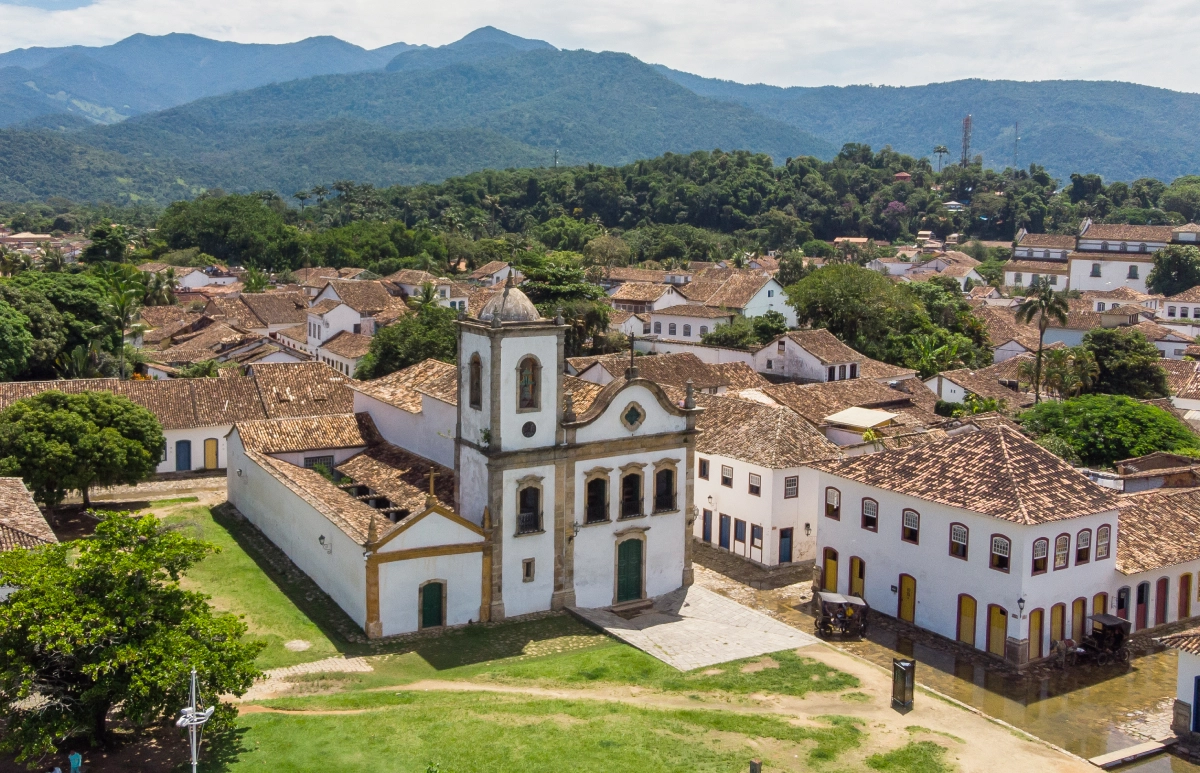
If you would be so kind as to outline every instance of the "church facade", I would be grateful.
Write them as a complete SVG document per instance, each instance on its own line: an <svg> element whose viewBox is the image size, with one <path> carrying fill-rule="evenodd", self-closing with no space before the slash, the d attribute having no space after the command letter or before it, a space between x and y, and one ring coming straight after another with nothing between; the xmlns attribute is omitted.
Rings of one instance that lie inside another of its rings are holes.
<svg viewBox="0 0 1200 773"><path fill-rule="evenodd" d="M564 375L564 337L569 327L560 319L542 319L528 298L510 283L473 318L459 317L457 368L429 361L372 382L356 382L355 415L342 418L344 432L300 431L288 427L236 426L230 431L229 500L344 608L372 636L385 636L437 626L486 621L572 606L605 607L636 604L691 583L690 542L697 407L690 393L669 395L660 385L639 377L636 366L603 387ZM421 454L453 440L452 469ZM361 552L354 560L330 560L332 543L340 554ZM452 404L457 416L453 430L445 427Z"/></svg>

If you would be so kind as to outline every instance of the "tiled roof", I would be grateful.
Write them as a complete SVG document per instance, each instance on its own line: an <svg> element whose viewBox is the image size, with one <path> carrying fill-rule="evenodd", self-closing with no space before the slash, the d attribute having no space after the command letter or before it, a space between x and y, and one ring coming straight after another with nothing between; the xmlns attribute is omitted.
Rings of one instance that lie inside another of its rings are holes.
<svg viewBox="0 0 1200 773"><path fill-rule="evenodd" d="M187 314L181 317L167 321L163 324L145 331L142 335L143 346L158 347L164 342L182 334L193 332L213 324L213 320L197 312Z"/></svg>
<svg viewBox="0 0 1200 773"><path fill-rule="evenodd" d="M651 316L663 316L686 317L709 319L720 319L734 317L737 312L722 308L688 303L690 304L681 304L650 312ZM631 286L627 284L622 288Z"/></svg>
<svg viewBox="0 0 1200 773"><path fill-rule="evenodd" d="M285 337L293 341L303 344L307 344L308 340L308 324L306 323L276 331L276 336L281 337Z"/></svg>
<svg viewBox="0 0 1200 773"><path fill-rule="evenodd" d="M1200 655L1200 627L1197 627L1164 636L1158 638L1158 641L1166 646L1196 655Z"/></svg>
<svg viewBox="0 0 1200 773"><path fill-rule="evenodd" d="M1193 337L1165 327L1149 320L1143 320L1130 328L1140 331L1150 342L1161 341L1166 341L1184 343L1191 343L1195 341Z"/></svg>
<svg viewBox="0 0 1200 773"><path fill-rule="evenodd" d="M689 379L693 380L694 387L698 390L727 386L728 381L710 366L691 353L671 353L640 356L635 358L640 377L653 381L661 385L684 388ZM613 377L623 377L629 364L628 354L619 353L598 357L591 365L598 363ZM578 374L584 372L577 369Z"/></svg>
<svg viewBox="0 0 1200 773"><path fill-rule="evenodd" d="M366 269L354 267L339 268L337 274L339 278L350 279L356 278L365 273L369 273Z"/></svg>
<svg viewBox="0 0 1200 773"><path fill-rule="evenodd" d="M1081 292L1081 296L1086 299L1117 300L1133 301L1138 302L1158 298L1160 299L1164 297L1160 295L1153 295L1140 292L1133 288L1123 285L1110 290L1093 290Z"/></svg>
<svg viewBox="0 0 1200 773"><path fill-rule="evenodd" d="M1163 358L1157 363L1166 371L1168 391L1172 396L1192 398L1200 397L1200 361L1175 360Z"/></svg>
<svg viewBox="0 0 1200 773"><path fill-rule="evenodd" d="M1075 235L1041 234L1026 233L1018 244L1019 247L1030 247L1046 249L1071 250L1075 249L1076 239Z"/></svg>
<svg viewBox="0 0 1200 773"><path fill-rule="evenodd" d="M754 273L738 273L728 279L705 303L710 306L734 309L743 309L767 283L773 281L769 275Z"/></svg>
<svg viewBox="0 0 1200 773"><path fill-rule="evenodd" d="M1107 251L1076 251L1067 255L1068 260L1073 260L1091 262L1115 261L1153 263L1153 252L1121 252L1109 250Z"/></svg>
<svg viewBox="0 0 1200 773"><path fill-rule="evenodd" d="M405 508L416 514L424 509L429 489L429 471L435 470L434 489L437 503L448 510L454 511L455 493L455 473L450 469L393 445L385 443L373 444L365 451L338 465L338 472L386 497L393 507ZM391 525L384 521L379 527ZM380 527L381 536L386 531Z"/></svg>
<svg viewBox="0 0 1200 773"><path fill-rule="evenodd" d="M878 408L899 414L897 421L902 424L911 426L933 421L934 417L918 405L910 395L869 378L861 378L805 385L790 383L773 385L765 390L766 394L779 403L788 407L813 424L821 425L826 417L853 407Z"/></svg>
<svg viewBox="0 0 1200 773"><path fill-rule="evenodd" d="M162 350L143 350L148 360L176 366L204 361L215 358L223 352L260 341L264 338L260 334L248 332L222 323L216 323L180 341L180 335L173 339L179 343Z"/></svg>
<svg viewBox="0 0 1200 773"><path fill-rule="evenodd" d="M1115 241L1156 242L1169 242L1172 238L1173 226L1155 226L1112 224L1100 224L1092 223L1080 238Z"/></svg>
<svg viewBox="0 0 1200 773"><path fill-rule="evenodd" d="M356 280L334 279L329 282L330 286L341 300L356 311L362 314L372 315L390 308L402 302L389 294L380 281L376 280Z"/></svg>
<svg viewBox="0 0 1200 773"><path fill-rule="evenodd" d="M606 270L605 279L614 282L637 282L660 283L665 281L667 272L661 270L643 269L628 267L611 267Z"/></svg>
<svg viewBox="0 0 1200 773"><path fill-rule="evenodd" d="M12 477L0 477L0 551L16 548L33 548L43 544L57 543L58 540L21 479Z"/></svg>
<svg viewBox="0 0 1200 773"><path fill-rule="evenodd" d="M970 289L967 294L967 297L973 299L989 298L993 293L998 293L997 289L991 286L975 286Z"/></svg>
<svg viewBox="0 0 1200 773"><path fill-rule="evenodd" d="M305 322L307 311L307 297L301 293L293 292L277 293L245 293L239 296L239 300L247 306L264 325L296 324Z"/></svg>
<svg viewBox="0 0 1200 773"><path fill-rule="evenodd" d="M1161 488L1120 497L1120 510L1117 540L1117 570L1127 575L1179 564L1200 558L1200 488Z"/></svg>
<svg viewBox="0 0 1200 773"><path fill-rule="evenodd" d="M260 396L268 418L276 418L351 413L353 409L353 396L347 385L352 381L322 362L303 363L256 363L252 368L252 374L256 380Z"/></svg>
<svg viewBox="0 0 1200 773"><path fill-rule="evenodd" d="M1027 349L1036 349L1038 344L1038 331L1035 325L1024 323L1018 323L1013 309L985 305L975 309L971 312L982 322L987 332L991 345L995 347L1014 340Z"/></svg>
<svg viewBox="0 0 1200 773"><path fill-rule="evenodd" d="M509 263L505 261L491 261L472 272L469 276L470 279L479 280L487 279L509 266Z"/></svg>
<svg viewBox="0 0 1200 773"><path fill-rule="evenodd" d="M609 313L609 322L610 326L623 324L636 314L632 312L619 309L611 309Z"/></svg>
<svg viewBox="0 0 1200 773"><path fill-rule="evenodd" d="M1200 286L1196 286L1166 298L1167 303L1176 302L1182 302L1189 303L1200 302Z"/></svg>
<svg viewBox="0 0 1200 773"><path fill-rule="evenodd" d="M377 529L390 523L378 511L339 488L316 470L300 467L253 450L247 450L245 455L324 516L333 524L358 544L366 544L372 519L376 521Z"/></svg>
<svg viewBox="0 0 1200 773"><path fill-rule="evenodd" d="M369 413L359 413L256 421L238 422L235 427L245 448L265 454L276 454L324 449L341 449L365 446L378 436Z"/></svg>
<svg viewBox="0 0 1200 773"><path fill-rule="evenodd" d="M977 370L965 368L941 372L940 376L960 386L979 397L1003 401L1008 409L1023 407L1034 403L1034 395L1015 391L1001 384L1000 378L1008 379L1014 368L1008 364L1019 358L1012 358L1003 362ZM1022 357L1031 357L1031 355L1022 355Z"/></svg>
<svg viewBox="0 0 1200 773"><path fill-rule="evenodd" d="M415 269L402 269L394 273L385 277L383 280L399 284L413 285L420 286L427 283L437 284L447 281L429 272Z"/></svg>
<svg viewBox="0 0 1200 773"><path fill-rule="evenodd" d="M882 381L909 378L917 374L917 370L891 364L876 360L863 356L859 364L859 377Z"/></svg>
<svg viewBox="0 0 1200 773"><path fill-rule="evenodd" d="M338 269L326 267L313 267L298 269L293 272L297 280L301 284L311 284L320 280L325 280L339 277ZM324 285L323 281L319 284Z"/></svg>
<svg viewBox="0 0 1200 773"><path fill-rule="evenodd" d="M705 303L720 290L724 282L723 280L718 281L706 280L695 280L683 285L677 286L677 290L686 298L693 303Z"/></svg>
<svg viewBox="0 0 1200 773"><path fill-rule="evenodd" d="M728 380L728 390L735 391L749 389L759 389L772 385L769 381L764 378L752 367L748 364L743 362L729 362L727 363L712 364L708 366L722 378Z"/></svg>
<svg viewBox="0 0 1200 773"><path fill-rule="evenodd" d="M217 297L209 300L205 308L206 315L230 325L234 325L246 330L265 327L265 323L257 317L251 309L241 301L240 297L232 298Z"/></svg>
<svg viewBox="0 0 1200 773"><path fill-rule="evenodd" d="M640 282L626 282L621 285L616 292L609 296L612 301L631 301L644 302L657 300L671 289L669 285Z"/></svg>
<svg viewBox="0 0 1200 773"><path fill-rule="evenodd" d="M164 305L162 306L144 306L139 309L139 317L142 322L152 328L158 328L181 320L193 318L199 313L190 311L188 306L180 305Z"/></svg>
<svg viewBox="0 0 1200 773"><path fill-rule="evenodd" d="M1065 262L1041 261L1021 259L1014 259L1003 265L1005 272L1011 272L1066 275L1069 271L1069 265Z"/></svg>
<svg viewBox="0 0 1200 773"><path fill-rule="evenodd" d="M818 329L793 331L784 335L825 364L859 362L865 357L841 341L826 329ZM766 344L766 348L775 344L776 339Z"/></svg>
<svg viewBox="0 0 1200 773"><path fill-rule="evenodd" d="M812 463L813 468L871 486L1021 524L1047 523L1117 509L1119 498L1073 469L1069 464L1008 426L999 426L972 433L965 433L937 443L842 460Z"/></svg>
<svg viewBox="0 0 1200 773"><path fill-rule="evenodd" d="M457 369L455 365L432 359L427 359L421 362L377 379L353 383L351 388L378 400L411 413L419 413L421 409L421 394L425 385L439 385L435 392L424 392L453 405L457 405ZM453 390L447 390L446 381L454 384Z"/></svg>
<svg viewBox="0 0 1200 773"><path fill-rule="evenodd" d="M369 336L345 331L341 331L321 344L321 349L348 359L357 359L367 354L370 348L371 337Z"/></svg>
<svg viewBox="0 0 1200 773"><path fill-rule="evenodd" d="M839 448L813 426L788 408L769 405L728 397L701 394L696 396L697 405L706 409L700 415L697 426L700 431L696 448L697 452L724 456L773 469L793 468L815 459L833 458L839 456Z"/></svg>
<svg viewBox="0 0 1200 773"><path fill-rule="evenodd" d="M573 406L577 416L586 413L602 390L603 386L568 375L564 375L564 391L572 396Z"/></svg>
<svg viewBox="0 0 1200 773"><path fill-rule="evenodd" d="M757 264L761 270L774 271L779 270L779 262L776 258L768 256L758 256L751 259L751 261Z"/></svg>
<svg viewBox="0 0 1200 773"><path fill-rule="evenodd" d="M219 378L190 379L185 381L191 386L191 402L195 410L196 426L213 426L230 425L239 421L246 421L267 418L259 395L255 378L236 374Z"/></svg>
<svg viewBox="0 0 1200 773"><path fill-rule="evenodd" d="M306 314L311 314L320 316L343 304L340 300L325 298L307 308Z"/></svg>
<svg viewBox="0 0 1200 773"><path fill-rule="evenodd" d="M1177 233L1181 233L1185 232L1190 233L1200 233L1200 225L1190 222L1182 225L1173 227L1173 232Z"/></svg>

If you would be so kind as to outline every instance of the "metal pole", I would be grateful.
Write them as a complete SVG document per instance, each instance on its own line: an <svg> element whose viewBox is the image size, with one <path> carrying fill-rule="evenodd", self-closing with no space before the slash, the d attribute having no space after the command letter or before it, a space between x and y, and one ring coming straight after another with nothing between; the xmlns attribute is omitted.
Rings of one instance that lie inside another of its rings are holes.
<svg viewBox="0 0 1200 773"><path fill-rule="evenodd" d="M192 773L197 773L197 725L193 722L189 724L189 732L191 753ZM196 682L197 674L194 667L191 672L190 687L190 703L194 714L196 707Z"/></svg>

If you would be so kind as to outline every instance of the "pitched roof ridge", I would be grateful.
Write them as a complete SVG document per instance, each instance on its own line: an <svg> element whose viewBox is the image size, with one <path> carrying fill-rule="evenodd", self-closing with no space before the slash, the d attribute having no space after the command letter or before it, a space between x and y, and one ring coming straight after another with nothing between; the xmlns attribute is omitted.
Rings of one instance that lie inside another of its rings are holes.
<svg viewBox="0 0 1200 773"><path fill-rule="evenodd" d="M1008 433L1012 431L1004 424L996 426L995 430L1000 442L1005 476L1012 481L1014 474L1011 449L1009 447L1009 440ZM1014 486L1013 495L1016 501L1021 517L1021 522L1027 524L1033 523L1032 519L1022 493L1022 487Z"/></svg>

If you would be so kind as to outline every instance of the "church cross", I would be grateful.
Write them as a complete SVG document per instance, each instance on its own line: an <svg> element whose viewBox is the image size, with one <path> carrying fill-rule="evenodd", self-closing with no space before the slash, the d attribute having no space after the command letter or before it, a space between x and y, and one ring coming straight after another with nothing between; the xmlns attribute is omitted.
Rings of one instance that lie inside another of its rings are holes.
<svg viewBox="0 0 1200 773"><path fill-rule="evenodd" d="M434 484L436 476L437 478L440 474L435 469L431 467L428 474L429 476L429 494L431 497L435 495Z"/></svg>

